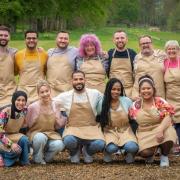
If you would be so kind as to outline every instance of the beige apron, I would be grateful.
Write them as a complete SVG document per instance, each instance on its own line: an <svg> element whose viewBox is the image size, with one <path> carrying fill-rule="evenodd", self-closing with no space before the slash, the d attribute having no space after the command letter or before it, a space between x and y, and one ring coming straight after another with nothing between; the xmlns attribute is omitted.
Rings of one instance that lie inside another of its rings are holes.
<svg viewBox="0 0 180 180"><path fill-rule="evenodd" d="M12 58L10 54L9 53L5 55L0 57L0 107L4 106L8 104L10 104L13 92L15 92L16 88L16 85L14 75L14 63Z"/></svg>
<svg viewBox="0 0 180 180"><path fill-rule="evenodd" d="M34 136L35 136L36 133L40 132L44 134L49 138L47 139L54 140L60 140L62 139L60 135L58 134L60 133L55 132L55 127L56 117L54 112L51 114L45 114L40 112L39 115L32 126L31 128L30 126L28 133L27 133L31 141L32 141Z"/></svg>
<svg viewBox="0 0 180 180"><path fill-rule="evenodd" d="M99 139L104 140L104 136L101 130L100 124L96 122L96 119L89 101L89 98L87 94L88 102L82 103L75 103L74 100L74 95L73 93L72 99L72 103L68 120L68 123L64 130L63 137L67 136L68 135L72 135L82 139L88 140L92 140Z"/></svg>
<svg viewBox="0 0 180 180"><path fill-rule="evenodd" d="M18 143L18 142L23 135L24 137L24 134L19 133L19 131L22 127L24 123L25 120L24 117L20 117L19 119L9 119L5 127L6 137L10 139L13 143ZM12 149L5 147L2 143L0 146L0 149L2 149L9 152Z"/></svg>
<svg viewBox="0 0 180 180"><path fill-rule="evenodd" d="M68 90L72 89L71 80L73 78L71 78L73 71L73 70L70 63L68 61L68 57L65 53L64 55L57 56L53 56L49 57L47 64L47 80L51 87L52 93L51 93L53 97L58 95L62 92L68 91Z"/></svg>
<svg viewBox="0 0 180 180"><path fill-rule="evenodd" d="M23 62L23 68L20 73L19 79L18 90L21 90L26 92L28 96L28 101L31 103L37 100L38 100L38 95L36 87L37 83L40 79L44 79L44 74L43 74L41 65L40 58L38 51L37 50L38 55L38 59L29 61L26 58L26 52L24 53Z"/></svg>
<svg viewBox="0 0 180 180"><path fill-rule="evenodd" d="M162 58L157 56L151 55L153 56L145 57L145 56L138 58L136 64L137 68L135 72L135 80L132 92L132 97L134 98L139 96L139 88L138 81L140 77L147 74L151 76L153 79L155 84L156 92L156 96L161 96L159 97L165 98L165 93L163 69L163 61L159 58Z"/></svg>
<svg viewBox="0 0 180 180"><path fill-rule="evenodd" d="M137 142L136 138L129 124L129 121L127 113L123 110L125 109L121 109L117 111L111 110L111 118L110 125L104 128L104 133L106 144L113 143L119 146L123 146L126 143L130 141Z"/></svg>
<svg viewBox="0 0 180 180"><path fill-rule="evenodd" d="M173 141L175 144L177 137L176 132L173 126L171 125L165 130L164 135L164 140L160 143L158 143L156 139L156 135L158 131L158 128L161 122L158 110L156 110L158 109L154 107L152 108L147 110L147 109L145 110L141 108L137 114L136 120L137 118L137 123L139 124L138 129L136 133L137 138L139 147L139 152L145 149L160 145L161 144L168 141Z"/></svg>
<svg viewBox="0 0 180 180"><path fill-rule="evenodd" d="M80 68L80 70L84 72L86 76L86 87L99 90L100 92L104 93L105 87L105 83L106 73L100 60L101 59L97 60L89 59L86 61L84 61Z"/></svg>
<svg viewBox="0 0 180 180"><path fill-rule="evenodd" d="M169 68L169 64L168 62L168 67L165 73L164 78L166 89L166 99L169 103L173 105L175 109L175 115L173 117L174 122L176 123L180 123L180 70L179 59L178 61L178 68Z"/></svg>
<svg viewBox="0 0 180 180"><path fill-rule="evenodd" d="M112 56L112 60L111 65L109 77L112 78L118 78L122 83L124 87L126 95L131 98L132 94L133 80L133 75L131 63L130 57L128 49L127 48L128 58L114 58L114 57L116 50L117 49L115 49Z"/></svg>

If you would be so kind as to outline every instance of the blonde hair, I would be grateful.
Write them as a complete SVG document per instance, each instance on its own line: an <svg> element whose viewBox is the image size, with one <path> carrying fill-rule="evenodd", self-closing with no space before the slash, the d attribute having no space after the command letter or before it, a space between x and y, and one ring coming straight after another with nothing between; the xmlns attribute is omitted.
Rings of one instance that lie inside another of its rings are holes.
<svg viewBox="0 0 180 180"><path fill-rule="evenodd" d="M170 40L165 43L165 47L164 47L166 51L168 47L171 46L175 46L178 51L180 48L179 44L177 40Z"/></svg>
<svg viewBox="0 0 180 180"><path fill-rule="evenodd" d="M42 86L45 86L49 88L50 90L51 88L47 81L45 80L39 80L36 87L37 88L37 92L39 95L39 91Z"/></svg>

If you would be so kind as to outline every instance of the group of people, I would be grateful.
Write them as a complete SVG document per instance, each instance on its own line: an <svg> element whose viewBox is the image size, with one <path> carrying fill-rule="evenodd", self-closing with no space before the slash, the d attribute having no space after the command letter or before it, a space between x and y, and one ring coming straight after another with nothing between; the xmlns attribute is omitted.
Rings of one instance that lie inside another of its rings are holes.
<svg viewBox="0 0 180 180"><path fill-rule="evenodd" d="M45 164L52 161L54 156L65 148L69 150L70 154L70 161L73 163L80 163L80 155L82 152L85 164L93 162L93 155L97 152L104 152L104 162L111 162L113 153L119 152L123 154L127 163L133 163L135 155L138 154L144 158L147 163L152 163L154 156L158 149L161 153L160 160L160 166L165 167L169 166L169 162L168 155L172 148L174 143L177 143L177 134L180 142L180 97L178 90L180 81L178 72L180 60L179 45L177 41L173 40L167 42L165 46L165 51L157 50L153 49L151 37L147 35L139 37L139 43L140 51L137 55L134 50L125 47L128 41L127 33L120 30L115 32L113 36L113 41L116 47L106 52L102 51L101 44L98 38L95 34L83 34L80 40L79 49L69 46L69 33L64 31L58 32L56 40L56 48L49 49L47 54L43 48L37 48L38 36L38 32L30 30L25 32L25 37L26 49L19 51L8 47L8 43L10 39L10 32L8 28L4 26L0 26L0 68L1 66L0 78L0 166L12 166L18 159L21 165L29 165L29 148L32 147L33 151L33 162L41 164ZM15 75L18 75L18 82L15 81Z"/></svg>

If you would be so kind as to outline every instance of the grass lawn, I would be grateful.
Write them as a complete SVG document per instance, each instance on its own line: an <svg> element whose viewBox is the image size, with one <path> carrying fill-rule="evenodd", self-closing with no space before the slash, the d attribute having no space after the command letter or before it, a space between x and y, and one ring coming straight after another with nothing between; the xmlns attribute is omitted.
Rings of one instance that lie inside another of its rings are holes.
<svg viewBox="0 0 180 180"><path fill-rule="evenodd" d="M180 43L180 33L170 32L162 32L164 31L158 32L152 32L145 28L123 28L127 33L129 38L128 47L134 49L138 52L139 51L138 46L138 36L146 34L151 35L153 39L154 47L157 48L163 49L164 47L165 42L169 40L178 40ZM70 44L78 47L79 40L82 34L87 33L95 33L100 39L104 50L107 50L113 47L114 47L112 40L112 36L115 31L119 29L118 27L103 27L103 28L83 30L74 30L70 31ZM50 33L44 33L40 34L39 41L39 46L43 47L46 51L50 48L55 47L55 40L56 34L57 33L54 32ZM17 34L13 34L11 39L10 46L13 47L20 49L24 48L24 46L23 33L19 33Z"/></svg>

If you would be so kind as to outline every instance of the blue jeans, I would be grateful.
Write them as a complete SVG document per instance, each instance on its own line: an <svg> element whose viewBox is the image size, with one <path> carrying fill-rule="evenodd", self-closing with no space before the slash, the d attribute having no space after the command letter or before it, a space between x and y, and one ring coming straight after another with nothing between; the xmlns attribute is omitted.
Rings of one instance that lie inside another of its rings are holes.
<svg viewBox="0 0 180 180"><path fill-rule="evenodd" d="M18 154L12 151L8 152L4 151L0 152L0 153L2 156L3 157L5 166L8 167L13 166L18 159L19 159L19 160L21 164L21 165L25 165L29 163L29 158L28 158L30 143L29 145L29 141L27 137L28 136L22 136L18 142L18 144L21 148L21 150L22 150L20 154Z"/></svg>
<svg viewBox="0 0 180 180"><path fill-rule="evenodd" d="M176 123L175 126L176 131L178 138L179 144L180 146L180 123Z"/></svg>
<svg viewBox="0 0 180 180"><path fill-rule="evenodd" d="M130 141L126 143L121 147L120 147L113 143L109 143L107 146L106 144L105 151L110 154L116 153L119 149L124 149L126 153L129 153L136 154L139 148L137 143L133 142L134 141Z"/></svg>
<svg viewBox="0 0 180 180"><path fill-rule="evenodd" d="M86 147L87 153L90 155L92 155L96 153L97 152L103 151L105 145L105 141L99 139L95 140L87 140L81 139L72 135L67 135L69 136L65 136L63 140L66 148L70 151L70 155L72 156L76 154L82 144L82 146L85 145Z"/></svg>
<svg viewBox="0 0 180 180"><path fill-rule="evenodd" d="M62 141L63 140L49 140L47 136L44 134L40 132L34 135L32 143L33 151L33 158L34 162L39 163L43 162L45 160L47 162L51 162L56 154L64 149L64 145Z"/></svg>

